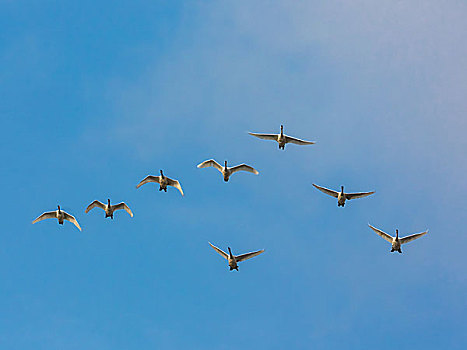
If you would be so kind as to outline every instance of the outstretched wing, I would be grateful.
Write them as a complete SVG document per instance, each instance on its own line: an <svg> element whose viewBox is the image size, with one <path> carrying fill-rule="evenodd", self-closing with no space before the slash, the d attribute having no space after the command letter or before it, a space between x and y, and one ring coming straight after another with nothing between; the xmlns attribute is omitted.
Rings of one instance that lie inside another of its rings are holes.
<svg viewBox="0 0 467 350"><path fill-rule="evenodd" d="M160 183L160 176L155 176L149 175L141 181L141 182L135 187L138 188L143 185L147 183L152 182Z"/></svg>
<svg viewBox="0 0 467 350"><path fill-rule="evenodd" d="M289 136L285 136L286 142L287 143L291 143L299 145L310 145L315 144L315 142L303 140Z"/></svg>
<svg viewBox="0 0 467 350"><path fill-rule="evenodd" d="M245 260L249 259L258 255L264 252L266 250L262 249L264 250L255 251L257 252L252 252L244 254L237 256L235 256L235 260L238 262L241 262Z"/></svg>
<svg viewBox="0 0 467 350"><path fill-rule="evenodd" d="M72 223L81 231L83 231L82 230L79 224L75 218L75 217L65 212L63 212L64 216L64 219Z"/></svg>
<svg viewBox="0 0 467 350"><path fill-rule="evenodd" d="M352 193L346 193L345 196L347 200L355 199L360 198L366 197L375 193L373 190L372 192L368 192Z"/></svg>
<svg viewBox="0 0 467 350"><path fill-rule="evenodd" d="M180 191L181 195L184 196L184 194L181 186L178 180L174 180L174 179L167 178L167 182L169 186L172 186L176 188Z"/></svg>
<svg viewBox="0 0 467 350"><path fill-rule="evenodd" d="M259 173L257 170L250 166L245 164L240 164L242 165L233 166L235 167L230 168L232 174L239 171L245 171L258 175Z"/></svg>
<svg viewBox="0 0 467 350"><path fill-rule="evenodd" d="M96 207L98 207L104 210L105 210L105 205L99 201L97 200L95 200L86 208L85 213L87 213L91 210Z"/></svg>
<svg viewBox="0 0 467 350"><path fill-rule="evenodd" d="M387 241L391 243L393 242L393 237L390 235L376 228L369 224L368 224L371 229L380 236Z"/></svg>
<svg viewBox="0 0 467 350"><path fill-rule="evenodd" d="M122 210L122 209L126 211L132 218L133 216L133 214L130 208L123 202L117 204L116 205L112 205L113 210Z"/></svg>
<svg viewBox="0 0 467 350"><path fill-rule="evenodd" d="M278 137L278 134L269 134L253 133L249 132L250 135L257 137L261 139L277 141Z"/></svg>
<svg viewBox="0 0 467 350"><path fill-rule="evenodd" d="M428 233L428 230L424 232L411 235L401 238L400 239L400 243L403 244L410 242Z"/></svg>
<svg viewBox="0 0 467 350"><path fill-rule="evenodd" d="M54 211L50 211L52 212L45 212L35 219L32 223L33 224L34 224L45 219L54 218L56 218L56 212Z"/></svg>
<svg viewBox="0 0 467 350"><path fill-rule="evenodd" d="M328 189L324 187L319 186L315 184L312 184L313 186L322 192L333 197L337 198L339 193L333 190Z"/></svg>
<svg viewBox="0 0 467 350"><path fill-rule="evenodd" d="M212 159L211 159L203 162L196 166L199 168L213 167L217 169L218 171L222 172L222 166L214 160Z"/></svg>
<svg viewBox="0 0 467 350"><path fill-rule="evenodd" d="M219 248L213 245L209 242L208 242L213 249L215 250L226 259L228 260L228 254L223 251Z"/></svg>

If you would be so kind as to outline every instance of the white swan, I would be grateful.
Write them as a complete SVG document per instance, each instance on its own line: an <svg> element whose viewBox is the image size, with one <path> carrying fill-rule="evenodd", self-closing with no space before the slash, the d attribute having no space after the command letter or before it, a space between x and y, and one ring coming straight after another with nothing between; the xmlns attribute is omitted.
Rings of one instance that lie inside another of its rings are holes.
<svg viewBox="0 0 467 350"><path fill-rule="evenodd" d="M34 224L45 219L54 218L58 219L58 223L62 225L63 225L64 221L65 220L66 220L72 223L81 231L81 228L74 216L71 215L62 210L61 209L59 204L58 206L58 210L49 212L45 212L35 219L32 223L33 224Z"/></svg>
<svg viewBox="0 0 467 350"><path fill-rule="evenodd" d="M233 255L230 247L228 247L229 254L226 253L219 248L213 245L209 242L208 242L212 248L218 252L223 257L228 260L229 268L230 266L230 271L234 270L234 269L238 271L238 267L237 263L238 263L256 256L264 252L265 250L261 250L244 254L236 256Z"/></svg>
<svg viewBox="0 0 467 350"><path fill-rule="evenodd" d="M253 133L249 132L250 135L263 139L268 140L272 140L278 142L279 148L285 150L285 146L287 143L291 143L299 145L310 145L315 144L315 142L302 140L300 139L285 135L283 132L283 125L281 125L280 129L281 129L279 134L271 134Z"/></svg>
<svg viewBox="0 0 467 350"><path fill-rule="evenodd" d="M85 213L87 213L91 210L96 207L98 207L104 210L105 212L105 217L111 217L112 220L114 211L119 210L124 210L133 218L133 214L130 208L123 202L120 203L115 205L111 205L110 203L110 199L108 199L108 203L107 204L103 204L103 203L97 200L94 201L86 208Z"/></svg>
<svg viewBox="0 0 467 350"><path fill-rule="evenodd" d="M322 192L338 199L338 207L340 206L344 207L346 199L347 200L355 199L358 198L362 198L371 195L375 193L374 191L370 192L348 193L344 193L344 186L341 186L341 191L339 192L322 187L315 184L312 184L313 186Z"/></svg>
<svg viewBox="0 0 467 350"><path fill-rule="evenodd" d="M160 185L159 190L160 191L165 190L163 191L167 192L167 186L172 186L176 188L180 191L181 195L184 196L184 194L181 186L178 180L171 179L167 177L164 175L162 170L160 170L160 176L155 176L149 175L140 182L136 187L137 188L147 183L152 182L158 183Z"/></svg>
<svg viewBox="0 0 467 350"><path fill-rule="evenodd" d="M222 173L225 182L228 182L231 175L239 171L245 171L258 175L259 173L257 170L250 166L245 164L241 164L230 168L227 165L227 161L225 161L225 166L223 167L213 159L211 159L203 162L197 165L198 168L214 167L215 168L220 172Z"/></svg>
<svg viewBox="0 0 467 350"><path fill-rule="evenodd" d="M387 241L392 244L391 252L397 251L400 253L402 253L401 249L401 245L412 241L428 233L428 230L424 232L410 235L402 238L399 238L398 230L396 228L396 236L394 237L376 228L369 224L368 224L370 228L380 236Z"/></svg>

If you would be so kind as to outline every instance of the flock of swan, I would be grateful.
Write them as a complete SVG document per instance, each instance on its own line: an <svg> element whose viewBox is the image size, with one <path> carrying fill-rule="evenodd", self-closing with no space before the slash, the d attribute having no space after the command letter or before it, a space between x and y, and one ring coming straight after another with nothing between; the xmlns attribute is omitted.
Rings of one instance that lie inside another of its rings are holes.
<svg viewBox="0 0 467 350"><path fill-rule="evenodd" d="M223 167L213 159L209 159L196 166L200 168L213 167L221 173L225 182L229 181L230 176L239 171L245 171L257 175L260 173L251 166L246 164L242 164L231 167L227 166L226 160ZM428 233L427 231L410 235L403 237L399 237L399 233L396 228L396 236L394 237L373 226L368 224L373 231L391 244L391 253L396 251L402 254L401 245L412 241ZM315 142L303 140L283 134L283 125L281 125L279 134L249 133L251 135L261 139L277 141L279 149L285 150L285 145L288 143L299 145L313 145ZM368 192L344 193L344 186L341 186L341 191L336 191L314 184L315 188L324 193L337 199L337 203L338 207L344 207L347 200L361 198L369 196L375 193L374 191ZM231 248L228 247L229 254L208 242L211 247L218 253L227 260L230 270L238 270L238 263L256 256L264 252L265 249L239 255L233 255ZM147 183L153 182L159 184L159 191L167 192L167 186L175 187L184 196L183 190L179 181L166 177L161 169L160 176L147 175L136 187L136 189ZM128 205L123 202L112 205L109 198L106 205L96 199L86 207L85 214L97 207L102 209L105 213L105 218L110 217L112 220L115 210L125 210L133 218L133 214ZM59 224L63 225L65 220L74 224L80 231L82 230L78 222L74 216L62 210L58 204L58 209L54 211L45 212L31 222L34 224L45 219L57 219Z"/></svg>

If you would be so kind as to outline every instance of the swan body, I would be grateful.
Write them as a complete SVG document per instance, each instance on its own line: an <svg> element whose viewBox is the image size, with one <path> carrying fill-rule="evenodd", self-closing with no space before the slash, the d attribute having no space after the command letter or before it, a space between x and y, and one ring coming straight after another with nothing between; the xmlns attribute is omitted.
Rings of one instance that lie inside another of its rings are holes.
<svg viewBox="0 0 467 350"><path fill-rule="evenodd" d="M258 175L259 173L257 170L250 166L245 164L241 164L233 167L228 167L227 165L227 161L225 161L224 166L225 167L223 167L213 159L211 159L203 162L197 165L198 168L214 167L215 168L222 174L225 182L228 182L231 175L239 171L245 171Z"/></svg>
<svg viewBox="0 0 467 350"><path fill-rule="evenodd" d="M273 134L253 133L249 132L250 135L257 137L261 139L270 140L276 141L279 145L279 149L285 150L285 146L287 143L291 143L299 145L310 145L315 144L315 142L303 140L283 134L283 126L282 124L280 129L281 129L279 134Z"/></svg>
<svg viewBox="0 0 467 350"><path fill-rule="evenodd" d="M120 203L115 205L111 205L110 203L110 199L109 198L107 204L105 204L97 200L94 201L86 208L85 213L87 213L91 210L96 207L98 207L104 210L105 212L105 218L110 217L112 220L114 211L119 210L124 210L133 218L133 214L130 208L123 202Z"/></svg>
<svg viewBox="0 0 467 350"><path fill-rule="evenodd" d="M167 193L167 186L171 186L177 188L180 192L183 197L185 195L184 194L181 186L178 180L176 180L169 178L164 175L162 170L160 170L160 176L155 176L149 175L140 182L136 187L137 188L138 188L143 185L150 182L154 182L159 184L159 191L165 190L163 191Z"/></svg>
<svg viewBox="0 0 467 350"><path fill-rule="evenodd" d="M215 246L208 242L212 248L227 260L230 268L230 271L234 270L234 269L238 271L238 263L256 256L264 252L264 249L262 250L257 251L244 254L235 256L236 255L233 255L230 247L228 247L229 254L226 253L219 248Z"/></svg>
<svg viewBox="0 0 467 350"><path fill-rule="evenodd" d="M69 214L62 210L61 209L59 205L58 204L58 209L55 211L45 212L35 219L32 223L33 224L34 224L45 219L53 218L57 219L59 224L62 225L64 224L64 220L68 221L74 224L80 231L82 230L78 222L75 218L75 217Z"/></svg>
<svg viewBox="0 0 467 350"><path fill-rule="evenodd" d="M397 228L396 231L396 236L394 237L376 228L369 224L368 224L371 229L380 236L391 244L391 252L397 251L402 254L401 245L412 241L428 233L428 230L421 233L414 234L399 238L399 234Z"/></svg>
<svg viewBox="0 0 467 350"><path fill-rule="evenodd" d="M322 192L333 197L337 198L338 203L338 207L340 206L344 207L345 205L346 200L356 199L357 198L362 198L371 195L375 193L374 191L370 192L349 193L345 193L344 190L344 186L341 186L341 191L339 192L323 187L313 184L313 186Z"/></svg>

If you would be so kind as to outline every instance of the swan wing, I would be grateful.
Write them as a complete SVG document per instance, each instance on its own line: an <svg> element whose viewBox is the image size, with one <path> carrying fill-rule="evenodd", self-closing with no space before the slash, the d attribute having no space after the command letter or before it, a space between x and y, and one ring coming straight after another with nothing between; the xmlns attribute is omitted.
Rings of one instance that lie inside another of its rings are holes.
<svg viewBox="0 0 467 350"><path fill-rule="evenodd" d="M221 165L214 160L212 159L208 160L207 160L197 165L198 168L214 167L215 168L219 171L222 172L223 169Z"/></svg>
<svg viewBox="0 0 467 350"><path fill-rule="evenodd" d="M219 248L213 245L209 242L208 242L212 248L216 251L226 259L228 260L228 254L223 251Z"/></svg>
<svg viewBox="0 0 467 350"><path fill-rule="evenodd" d="M414 234L401 238L400 239L400 243L403 244L410 242L428 233L428 231L425 231L425 232Z"/></svg>
<svg viewBox="0 0 467 350"><path fill-rule="evenodd" d="M91 210L96 207L98 207L104 210L105 210L105 205L101 202L97 200L95 200L86 208L85 213L87 213Z"/></svg>
<svg viewBox="0 0 467 350"><path fill-rule="evenodd" d="M115 210L125 210L132 218L133 216L133 214L130 208L123 202L119 203L115 205L112 205L112 209Z"/></svg>
<svg viewBox="0 0 467 350"><path fill-rule="evenodd" d="M372 192L368 192L352 193L346 193L345 196L347 200L355 199L360 198L366 197L371 195L375 193L373 190Z"/></svg>
<svg viewBox="0 0 467 350"><path fill-rule="evenodd" d="M138 188L143 185L147 183L152 182L160 183L160 176L155 176L149 175L143 179L136 187L137 188Z"/></svg>
<svg viewBox="0 0 467 350"><path fill-rule="evenodd" d="M333 190L328 189L324 187L319 186L315 184L312 184L313 186L322 192L333 197L337 198L339 193Z"/></svg>
<svg viewBox="0 0 467 350"><path fill-rule="evenodd" d="M56 213L56 211L52 211L50 212L45 212L35 219L32 223L33 224L34 224L45 219L53 218L57 218Z"/></svg>
<svg viewBox="0 0 467 350"><path fill-rule="evenodd" d="M278 134L269 134L253 133L249 132L249 136L250 135L257 137L261 139L277 141L278 137Z"/></svg>
<svg viewBox="0 0 467 350"><path fill-rule="evenodd" d="M376 228L369 224L368 224L371 229L380 236L387 241L391 243L393 242L393 237L390 235Z"/></svg>
<svg viewBox="0 0 467 350"><path fill-rule="evenodd" d="M259 173L257 170L250 166L245 164L240 164L242 165L233 166L235 167L230 168L232 174L239 171L246 171L252 173L256 175L260 174Z"/></svg>
<svg viewBox="0 0 467 350"><path fill-rule="evenodd" d="M241 262L245 260L249 259L258 255L264 252L266 250L262 249L264 250L261 250L244 254L237 256L235 256L235 260L238 262Z"/></svg>
<svg viewBox="0 0 467 350"><path fill-rule="evenodd" d="M63 212L64 216L64 219L72 223L81 231L83 231L82 230L78 222L75 218L75 217L65 212Z"/></svg>
<svg viewBox="0 0 467 350"><path fill-rule="evenodd" d="M299 145L310 145L315 144L315 142L303 140L289 136L285 136L286 142L287 143L291 143Z"/></svg>
<svg viewBox="0 0 467 350"><path fill-rule="evenodd" d="M174 180L174 179L167 178L168 184L170 186L172 186L179 190L182 196L184 196L184 194L181 186L178 180Z"/></svg>

